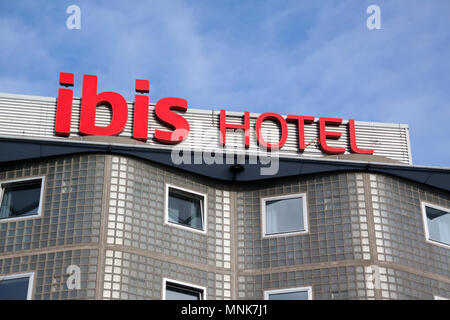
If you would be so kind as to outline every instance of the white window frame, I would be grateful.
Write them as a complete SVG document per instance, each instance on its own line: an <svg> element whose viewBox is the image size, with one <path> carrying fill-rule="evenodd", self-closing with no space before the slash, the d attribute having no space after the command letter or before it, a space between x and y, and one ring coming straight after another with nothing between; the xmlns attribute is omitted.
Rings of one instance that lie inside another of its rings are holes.
<svg viewBox="0 0 450 320"><path fill-rule="evenodd" d="M179 228L185 230L202 234L207 234L207 195L199 192L187 189L170 184L165 183L165 197L164 220L164 224L168 226ZM169 205L169 188L171 188L193 194L203 197L202 214L202 222L203 230L197 229L193 227L186 226L173 222L169 221L168 209Z"/></svg>
<svg viewBox="0 0 450 320"><path fill-rule="evenodd" d="M206 287L201 286L192 284L190 283L180 281L167 278L163 278L162 293L162 300L166 300L166 286L167 282L169 282L177 285L177 284L181 286L190 287L196 290L202 291L202 299L200 300L207 300L207 292Z"/></svg>
<svg viewBox="0 0 450 320"><path fill-rule="evenodd" d="M430 239L426 211L426 207L430 207L439 210L447 212L450 214L450 209L446 208L436 205L421 201L421 209L424 227L425 233L425 238L428 243L446 248L450 248L450 245Z"/></svg>
<svg viewBox="0 0 450 320"><path fill-rule="evenodd" d="M450 299L440 296L434 295L434 300L448 300Z"/></svg>
<svg viewBox="0 0 450 320"><path fill-rule="evenodd" d="M312 287L310 286L306 287L298 287L292 288L280 289L270 290L264 291L264 300L269 300L269 296L272 294L279 294L297 292L302 291L302 292L306 291L308 295L308 300L312 300Z"/></svg>
<svg viewBox="0 0 450 320"><path fill-rule="evenodd" d="M15 279L24 278L28 277L29 279L28 285L27 300L31 300L32 298L33 289L34 281L34 272L28 272L30 273L15 274L3 276L0 276L0 282L6 280L11 280Z"/></svg>
<svg viewBox="0 0 450 320"><path fill-rule="evenodd" d="M261 206L261 216L262 238L267 238L287 236L295 235L300 234L305 234L309 233L308 217L307 206L307 193L300 193L298 194L294 194L278 196L261 198L260 204ZM266 202L268 201L289 199L296 198L300 197L302 198L303 216L303 220L304 230L288 232L284 232L271 234L266 234Z"/></svg>
<svg viewBox="0 0 450 320"><path fill-rule="evenodd" d="M8 218L0 219L0 223L19 220L25 220L39 218L42 216L43 201L45 182L45 176L38 176L36 177L31 177L12 180L8 180L2 181L0 183L0 207L3 200L4 190L5 189L3 185L6 184L13 184L17 182L21 182L37 180L41 179L41 188L39 201L39 205L37 214L25 216L21 216Z"/></svg>

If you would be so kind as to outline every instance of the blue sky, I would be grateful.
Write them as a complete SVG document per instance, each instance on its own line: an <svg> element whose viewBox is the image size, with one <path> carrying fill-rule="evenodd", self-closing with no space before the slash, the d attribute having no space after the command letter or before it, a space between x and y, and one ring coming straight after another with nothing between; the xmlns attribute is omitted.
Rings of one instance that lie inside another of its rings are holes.
<svg viewBox="0 0 450 320"><path fill-rule="evenodd" d="M60 71L75 73L75 95L80 96L82 74L99 75L99 91L108 90L116 91L133 101L134 79L150 79L150 102L169 96L187 98L190 107L195 108L259 112L275 111L279 113L350 118L358 120L409 124L413 161L416 165L450 166L450 0L399 0L247 1L176 1L68 1L2 0L0 4L0 92L56 97L58 88L58 75ZM81 7L81 30L66 29L67 9L72 3ZM381 30L367 30L367 6L375 4L381 7Z"/></svg>

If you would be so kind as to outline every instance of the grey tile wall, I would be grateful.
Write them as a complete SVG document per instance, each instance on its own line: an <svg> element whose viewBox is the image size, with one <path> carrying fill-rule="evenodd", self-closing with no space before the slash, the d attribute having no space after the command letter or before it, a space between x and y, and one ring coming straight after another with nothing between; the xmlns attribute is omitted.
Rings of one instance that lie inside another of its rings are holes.
<svg viewBox="0 0 450 320"><path fill-rule="evenodd" d="M163 278L180 281L204 287L208 289L207 296L208 299L216 299L216 287L215 274L203 270L192 268L187 266L132 253L121 251L106 250L106 254L103 297L106 299L131 299L135 300L150 299L161 299Z"/></svg>
<svg viewBox="0 0 450 320"><path fill-rule="evenodd" d="M273 180L256 184L224 184L171 168L124 156L87 154L36 161L27 161L0 167L0 181L45 175L43 217L16 221L0 221L0 275L35 271L34 299L76 299L80 298L129 299L160 299L163 277L206 287L208 299L262 299L265 290L312 286L313 299L432 299L434 294L449 298L450 249L425 242L420 203L424 201L450 208L450 193L425 187L402 179L381 174L367 174L352 172ZM309 227L307 234L262 239L261 234L261 197L306 193ZM207 195L207 234L202 234L164 224L164 196L166 183ZM81 290L69 290L65 284L67 265L79 265L82 272Z"/></svg>
<svg viewBox="0 0 450 320"><path fill-rule="evenodd" d="M171 258L186 260L202 266L208 266L212 268L218 268L217 273L220 277L230 278L231 264L231 222L230 193L219 184L208 184L204 181L191 175L184 175L174 170L164 168L158 165L150 165L144 161L116 156L111 156L111 177L106 244L145 251L150 255L162 255ZM164 223L165 189L167 184L207 195L207 231L205 235ZM218 292L214 291L214 297L221 298L231 298L231 288L219 288ZM105 293L105 298L117 298L118 292ZM157 296L152 290L146 298L152 298ZM232 281L224 281L225 286ZM218 279L219 286L224 282Z"/></svg>
<svg viewBox="0 0 450 320"><path fill-rule="evenodd" d="M239 276L238 283L239 299L264 299L264 291L278 289L304 287L311 287L313 299L318 300L326 299L327 300L334 299L338 300L347 299L374 299L374 290L367 288L366 282L368 274L368 270L362 266L349 266L345 267L325 268L318 269L267 273L258 275L248 276Z"/></svg>
<svg viewBox="0 0 450 320"><path fill-rule="evenodd" d="M96 282L97 278L98 254L98 249L84 249L80 250L71 250L59 251L37 254L30 254L4 258L0 257L0 275L20 274L34 272L34 282L33 299L38 300L83 299L95 299ZM67 281L71 273L67 268L72 265L77 265L80 269L80 289L70 289L67 285Z"/></svg>
<svg viewBox="0 0 450 320"><path fill-rule="evenodd" d="M188 257L195 262L207 264L208 235L204 235L164 224L164 201L165 183L169 183L195 191L207 194L212 199L208 204L208 213L214 214L214 204L215 190L203 185L175 175L137 160L114 156L112 160L111 183L108 232L107 243L127 246L139 249L146 250L184 259Z"/></svg>
<svg viewBox="0 0 450 320"><path fill-rule="evenodd" d="M438 281L425 276L412 273L391 268L380 268L380 278L383 299L395 299L410 300L414 299L427 300L431 300L438 296L446 298L450 298L450 284L442 281Z"/></svg>
<svg viewBox="0 0 450 320"><path fill-rule="evenodd" d="M268 184L264 186L255 185L240 188L237 194L238 251L238 268L242 270L288 266L348 260L368 259L369 250L367 228L365 217L364 189L362 185L362 174L344 173L325 176L318 176L307 178L288 179L274 184ZM298 193L306 193L309 228L309 234L284 236L262 239L260 198Z"/></svg>
<svg viewBox="0 0 450 320"><path fill-rule="evenodd" d="M397 263L425 271L450 277L450 249L429 243L425 241L425 234L421 208L421 201L442 206L450 209L450 194L445 192L423 187L415 183L409 183L404 180L384 175L370 175L371 194L374 217L378 260Z"/></svg>
<svg viewBox="0 0 450 320"><path fill-rule="evenodd" d="M43 212L40 217L17 221L0 221L0 254L36 249L75 244L98 243L99 240L104 172L104 155L81 155L67 157L56 160L48 160L28 162L23 162L0 168L0 181L5 181L31 177L45 176Z"/></svg>

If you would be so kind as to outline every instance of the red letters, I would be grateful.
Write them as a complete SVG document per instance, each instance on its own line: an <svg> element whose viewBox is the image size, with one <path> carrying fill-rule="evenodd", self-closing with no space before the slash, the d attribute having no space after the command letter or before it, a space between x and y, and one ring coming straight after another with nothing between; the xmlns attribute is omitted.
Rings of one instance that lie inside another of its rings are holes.
<svg viewBox="0 0 450 320"><path fill-rule="evenodd" d="M342 134L341 132L327 131L326 130L326 126L327 124L332 125L339 125L342 123L342 119L338 118L327 118L321 117L320 119L319 117L320 140L320 144L323 151L328 154L341 154L345 153L345 148L337 148L328 146L326 140L327 138L338 139L340 138Z"/></svg>
<svg viewBox="0 0 450 320"><path fill-rule="evenodd" d="M65 89L61 88L58 90L57 107L55 126L55 134L63 136L69 136L70 134L72 107L73 91L70 89ZM74 82L74 74L70 73L65 73L61 72L59 75L59 80L60 84L68 87L73 86Z"/></svg>
<svg viewBox="0 0 450 320"><path fill-rule="evenodd" d="M176 130L172 132L168 131L164 131L156 129L154 137L157 141L167 144L177 144L186 139L189 132L190 128L189 124L185 118L178 114L173 112L172 110L176 110L185 112L188 108L187 101L183 99L177 98L168 97L159 100L155 107L155 114L159 121L171 128Z"/></svg>
<svg viewBox="0 0 450 320"><path fill-rule="evenodd" d="M81 103L80 128L80 133L87 135L117 135L122 132L127 121L128 113L127 103L124 98L120 94L113 92L104 92L97 94L97 76L89 75L84 75L83 80L83 85ZM96 126L95 123L96 108L101 104L108 104L112 110L112 119L109 125L105 127Z"/></svg>
<svg viewBox="0 0 450 320"><path fill-rule="evenodd" d="M133 122L133 138L142 141L147 141L148 137L148 121L149 97L144 95L135 95L134 111ZM141 80L137 79L135 83L135 88L136 92L145 93L149 92L149 80Z"/></svg>
<svg viewBox="0 0 450 320"><path fill-rule="evenodd" d="M97 77L92 75L84 75L81 103L80 120L80 134L91 135L117 135L122 132L127 122L128 114L128 107L126 102L122 95L114 92L107 92L97 93ZM172 110L187 111L187 100L176 98L165 98L158 101L155 108L155 115L160 122L175 130L173 132L160 130L155 130L155 140L167 144L176 144L184 140L187 136L190 129L189 124L184 117L173 112ZM70 126L72 110L72 101L73 91L69 89L59 89L55 127L55 132L57 135L68 136L70 133ZM149 96L141 95L136 94L135 97L133 123L133 138L140 140L145 142L148 138ZM109 125L105 127L95 126L95 120L97 107L102 104L108 104L112 111L112 119ZM149 81L145 80L137 79L135 83L136 92L141 93L149 93ZM73 86L74 75L70 73L60 73L60 85Z"/></svg>
<svg viewBox="0 0 450 320"><path fill-rule="evenodd" d="M305 150L306 146L305 147L304 134L304 124L307 123L313 123L315 118L311 116L306 116L288 115L286 119L288 121L295 121L297 122L298 134L298 143L299 151L302 152Z"/></svg>
<svg viewBox="0 0 450 320"><path fill-rule="evenodd" d="M348 123L350 139L350 144L351 150L353 153L368 154L373 154L375 150L371 149L359 149L357 146L356 141L355 124L353 119L350 119Z"/></svg>
<svg viewBox="0 0 450 320"><path fill-rule="evenodd" d="M262 113L258 118L255 125L256 134L258 143L264 147L269 151L273 149L278 150L284 145L287 139L288 135L287 124L283 117L278 114L274 113ZM262 122L267 119L274 120L280 125L281 133L281 138L277 144L271 144L266 142L262 137L261 130Z"/></svg>
<svg viewBox="0 0 450 320"><path fill-rule="evenodd" d="M84 75L81 102L79 133L86 135L118 135L123 131L128 119L128 106L122 95L114 92L105 92L97 93L97 77L93 75ZM316 118L310 116L288 115L285 119L277 113L263 113L256 119L255 128L257 143L268 150L279 150L284 146L288 138L288 131L287 120L296 123L298 131L298 151L303 153L309 144L305 146L305 124L312 124ZM158 121L173 130L164 130L154 129L154 140L164 144L177 144L186 139L190 131L190 125L186 119L176 111L187 112L188 104L186 100L172 97L160 99L155 105L155 115ZM59 76L59 84L66 87L58 89L57 108L55 126L55 135L70 136L72 110L73 90L68 88L74 86L74 74L61 72ZM132 138L145 142L148 140L149 102L148 92L150 87L149 80L136 79L135 86L136 91L134 104ZM321 117L319 121L319 140L320 146L324 153L331 154L345 154L346 148L331 147L327 145L327 139L339 139L343 133L334 131L327 131L325 126L330 125L340 126L342 119ZM232 124L226 122L226 110L220 110L220 143L225 146L227 129L244 129L244 140L245 148L250 148L250 112L244 111L243 124ZM265 120L271 120L277 123L280 129L280 138L277 143L268 143L262 136L262 125ZM354 119L349 119L348 128L350 147L350 152L361 154L374 154L374 149L360 149L357 145ZM97 107L102 104L108 104L112 111L112 118L108 126L97 126L95 122Z"/></svg>
<svg viewBox="0 0 450 320"><path fill-rule="evenodd" d="M226 111L224 110L220 110L220 143L224 146L225 146L226 138L226 130L229 129L244 129L245 143L245 148L249 148L250 140L250 116L249 112L245 111L244 114L244 123L243 125L235 124L227 124L226 121Z"/></svg>

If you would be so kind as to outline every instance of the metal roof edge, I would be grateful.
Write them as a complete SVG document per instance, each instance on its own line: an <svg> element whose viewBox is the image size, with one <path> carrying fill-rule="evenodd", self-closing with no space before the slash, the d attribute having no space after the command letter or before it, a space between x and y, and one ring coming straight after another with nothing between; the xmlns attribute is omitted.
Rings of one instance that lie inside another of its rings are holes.
<svg viewBox="0 0 450 320"><path fill-rule="evenodd" d="M233 164L240 163L234 156L232 164L225 159L219 163L213 162L210 166L206 166L202 163L196 163L194 154L194 162L175 164L171 158L171 149L158 149L138 148L128 145L116 145L108 143L96 143L82 144L70 141L44 141L25 139L10 139L0 138L0 146L5 152L0 155L0 164L18 161L36 160L42 158L54 157L93 152L136 157L140 159L152 161L156 163L213 179L227 181L245 182L258 181L314 174L318 174L347 171L357 171L381 173L388 174L409 180L414 182L450 192L450 168L422 167L416 167L406 164L399 164L357 161L344 161L333 159L320 159L302 158L280 159L281 163L276 173L268 175L264 175L261 170L267 166L263 163L244 162L245 169L236 180L230 176L230 168ZM226 158L225 153L221 155Z"/></svg>
<svg viewBox="0 0 450 320"><path fill-rule="evenodd" d="M450 167L431 166L415 165L397 162L399 163L354 160L317 157L309 157L301 156L297 157L289 155L285 155L278 158L289 161L320 162L326 163L345 164L354 164L362 166L379 166L388 168L407 169L429 170L448 171L450 172ZM8 136L0 135L0 140L15 140L30 141L47 142L53 144L71 144L113 146L116 148L124 148L139 149L143 151L151 149L152 151L161 152L171 152L171 149L161 148L146 145L113 143L96 141L76 140L70 140L48 139L28 137L12 136ZM270 157L263 154L239 153L235 153L236 156L249 156ZM187 148L187 147L182 150L188 150L192 152L208 152L208 150L203 150L200 148ZM227 154L224 150L224 152L217 152L223 155Z"/></svg>

